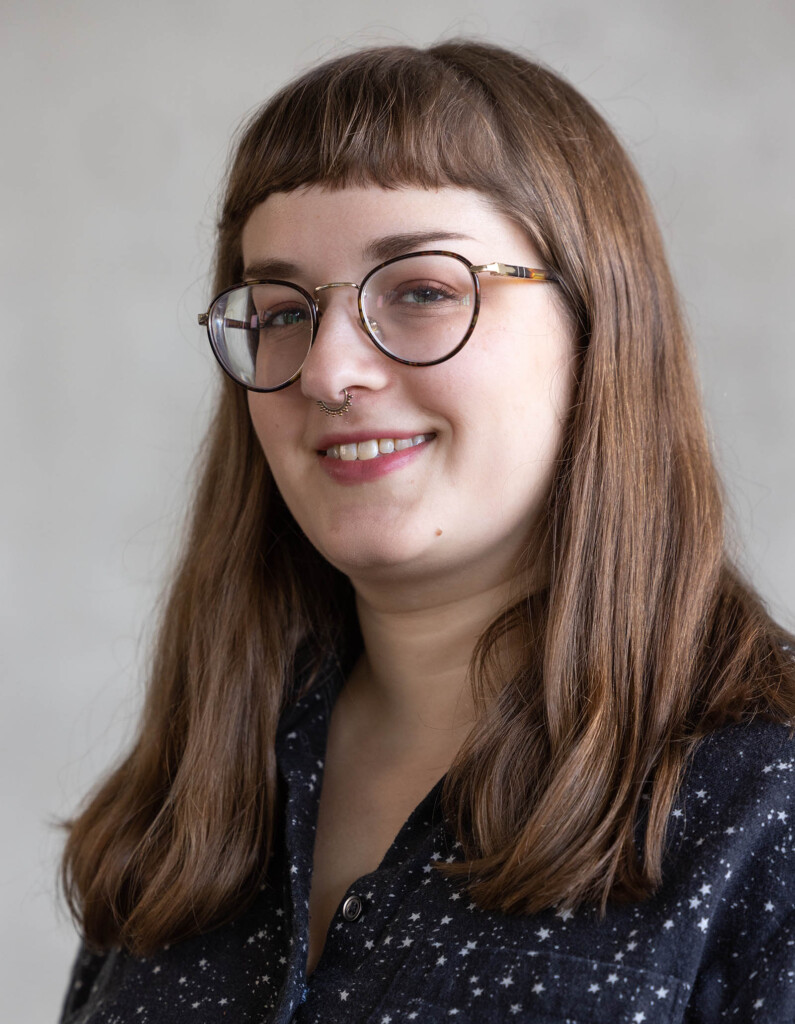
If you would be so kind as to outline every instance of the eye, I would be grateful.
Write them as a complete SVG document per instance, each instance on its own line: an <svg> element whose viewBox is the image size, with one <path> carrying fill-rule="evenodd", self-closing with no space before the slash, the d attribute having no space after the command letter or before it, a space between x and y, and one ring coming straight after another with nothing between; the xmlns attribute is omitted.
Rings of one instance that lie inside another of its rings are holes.
<svg viewBox="0 0 795 1024"><path fill-rule="evenodd" d="M446 302L461 302L462 296L457 290L437 281L409 281L401 284L387 293L383 298L390 303L398 303L410 305L431 305Z"/></svg>
<svg viewBox="0 0 795 1024"><path fill-rule="evenodd" d="M258 325L261 330L265 330L299 326L307 323L310 319L309 312L306 307L299 304L283 304L276 307L272 307L258 313Z"/></svg>

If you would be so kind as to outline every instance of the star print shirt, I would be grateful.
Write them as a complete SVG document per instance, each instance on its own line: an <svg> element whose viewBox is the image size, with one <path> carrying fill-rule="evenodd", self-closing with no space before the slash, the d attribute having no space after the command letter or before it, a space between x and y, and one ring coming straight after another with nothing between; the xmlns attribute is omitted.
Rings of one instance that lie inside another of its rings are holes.
<svg viewBox="0 0 795 1024"><path fill-rule="evenodd" d="M535 1024L659 1024L731 1021L753 1024L795 1023L795 851L793 789L795 746L784 726L761 722L723 728L698 747L672 815L663 885L652 899L639 904L611 907L603 920L593 909L521 917L479 910L459 886L431 869L434 861L463 859L439 812L440 780L409 816L377 869L352 883L335 912L319 963L307 982L308 905L315 830L329 718L342 679L331 675L291 708L280 723L276 753L285 794L281 812L283 831L266 880L251 906L232 923L140 959L117 950L99 956L82 945L75 960L60 1024L207 1024L229 1020L239 1024L435 1024L525 1021Z"/></svg>

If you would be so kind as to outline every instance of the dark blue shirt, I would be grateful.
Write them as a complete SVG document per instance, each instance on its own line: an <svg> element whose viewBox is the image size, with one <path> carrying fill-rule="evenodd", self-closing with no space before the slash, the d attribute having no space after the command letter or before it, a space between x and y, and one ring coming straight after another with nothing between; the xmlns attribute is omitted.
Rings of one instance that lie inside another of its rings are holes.
<svg viewBox="0 0 795 1024"><path fill-rule="evenodd" d="M480 911L460 886L431 869L434 861L463 859L460 845L445 827L439 810L440 780L409 816L377 870L354 881L335 912L320 960L307 984L308 906L315 830L330 712L342 681L334 674L290 709L279 725L277 758L287 797L280 816L283 828L267 879L252 905L233 922L142 959L117 950L100 956L80 947L61 1017L62 1024L200 1024L225 1020L241 1024L403 1024L469 1024L520 1020L537 1024L658 1024L735 1021L739 1024L785 1024L795 1022L795 858L793 789L795 746L786 727L761 721L723 728L699 745L671 817L663 886L644 903L610 907L603 920L592 907L572 913L551 910L530 917Z"/></svg>

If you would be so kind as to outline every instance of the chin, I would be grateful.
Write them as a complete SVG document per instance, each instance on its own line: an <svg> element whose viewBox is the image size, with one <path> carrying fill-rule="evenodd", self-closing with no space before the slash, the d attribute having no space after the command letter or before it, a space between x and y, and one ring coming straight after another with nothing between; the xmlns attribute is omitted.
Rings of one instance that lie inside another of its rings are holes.
<svg viewBox="0 0 795 1024"><path fill-rule="evenodd" d="M396 544L393 539L382 536L372 537L360 535L346 538L337 537L321 545L316 545L321 554L340 571L352 577L358 574L377 575L384 573L402 575L411 573L411 569L421 558L422 552L418 550L416 544Z"/></svg>

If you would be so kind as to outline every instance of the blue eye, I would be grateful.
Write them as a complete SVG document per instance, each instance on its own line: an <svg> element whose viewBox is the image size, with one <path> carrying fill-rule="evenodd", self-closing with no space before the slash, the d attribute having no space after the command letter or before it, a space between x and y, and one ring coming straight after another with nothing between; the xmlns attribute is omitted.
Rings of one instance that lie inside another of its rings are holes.
<svg viewBox="0 0 795 1024"><path fill-rule="evenodd" d="M310 319L306 307L290 306L277 309L266 310L258 314L258 324L260 329L272 329L304 325Z"/></svg>
<svg viewBox="0 0 795 1024"><path fill-rule="evenodd" d="M444 285L433 282L406 282L389 291L384 297L389 303L398 303L414 305L430 305L442 302L460 302L462 297L457 291Z"/></svg>
<svg viewBox="0 0 795 1024"><path fill-rule="evenodd" d="M404 293L401 297L401 301L412 302L418 304L428 304L449 298L449 296L438 289L429 287L424 287L420 288L414 288Z"/></svg>

